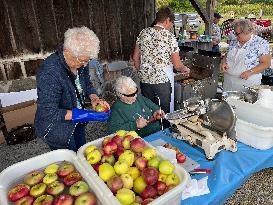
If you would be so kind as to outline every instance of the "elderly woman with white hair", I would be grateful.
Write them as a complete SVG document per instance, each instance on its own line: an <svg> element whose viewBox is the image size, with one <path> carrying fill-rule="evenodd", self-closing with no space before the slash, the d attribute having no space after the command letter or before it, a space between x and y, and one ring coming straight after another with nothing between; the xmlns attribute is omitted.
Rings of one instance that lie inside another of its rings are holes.
<svg viewBox="0 0 273 205"><path fill-rule="evenodd" d="M129 77L122 76L117 79L115 86L116 93L119 98L113 105L111 108L111 115L108 121L107 126L107 132L110 134L115 132L120 129L127 130L134 130L142 137L149 135L156 132L160 130L160 116L164 116L164 112L159 109L158 105L157 105L147 98L138 93L138 88L135 82Z"/></svg>
<svg viewBox="0 0 273 205"><path fill-rule="evenodd" d="M237 38L231 42L228 51L227 57L223 65L224 75L224 83L223 87L225 91L243 91L245 90L244 86L250 87L256 85L261 85L262 72L269 67L271 63L271 59L269 45L267 41L258 36L253 34L253 24L251 21L243 19L245 20L238 20L234 21L234 31Z"/></svg>
<svg viewBox="0 0 273 205"><path fill-rule="evenodd" d="M75 151L84 144L86 143L85 134L85 128L84 124L79 122L86 122L94 120L94 112L84 110L85 106L84 102L90 100L93 108L99 103L109 107L108 103L100 99L90 80L89 71L86 67L91 58L97 58L99 50L99 40L94 32L86 27L76 27L66 31L64 35L64 42L63 47L58 50L47 58L45 60L41 66L37 74L37 92L38 96L37 105L37 109L35 119L35 127L37 136L43 139L49 146L52 150L64 148L70 149ZM103 114L99 114L98 122L107 120L107 116Z"/></svg>

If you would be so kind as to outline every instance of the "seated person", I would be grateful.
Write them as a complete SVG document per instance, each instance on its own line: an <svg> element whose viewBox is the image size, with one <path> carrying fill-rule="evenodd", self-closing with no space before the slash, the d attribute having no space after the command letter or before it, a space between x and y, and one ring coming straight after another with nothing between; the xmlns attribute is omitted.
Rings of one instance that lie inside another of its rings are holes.
<svg viewBox="0 0 273 205"><path fill-rule="evenodd" d="M111 108L111 115L108 120L107 127L107 132L110 134L122 129L129 131L133 130L137 132L139 136L143 137L159 131L161 127L160 120L160 111L159 107L147 98L138 93L138 89L136 84L130 77L122 76L117 79L115 86L115 90L117 95L119 99L115 102ZM158 120L151 122L148 121L154 117ZM164 112L162 110L162 116L164 116Z"/></svg>

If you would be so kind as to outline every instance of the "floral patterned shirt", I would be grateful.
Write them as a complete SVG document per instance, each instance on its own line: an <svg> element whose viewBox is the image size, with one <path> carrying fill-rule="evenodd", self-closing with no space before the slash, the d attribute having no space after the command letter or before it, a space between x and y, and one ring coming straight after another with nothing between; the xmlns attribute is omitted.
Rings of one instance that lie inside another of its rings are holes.
<svg viewBox="0 0 273 205"><path fill-rule="evenodd" d="M138 37L136 42L139 46L141 57L141 63L139 71L138 70L139 77L142 83L156 84L168 82L169 80L165 71L164 70L165 67L171 64L171 55L174 53L179 52L178 42L172 33L165 29L159 30L152 27L148 27L150 28L143 29L140 33Z"/></svg>
<svg viewBox="0 0 273 205"><path fill-rule="evenodd" d="M213 23L212 26L212 39L218 42L219 43L221 39L221 30L219 26L217 24Z"/></svg>
<svg viewBox="0 0 273 205"><path fill-rule="evenodd" d="M252 35L251 39L246 43L242 46L246 49L247 52L245 58L245 62L247 70L249 70L253 68L259 64L259 57L262 57L260 56L270 54L270 50L268 42L264 39L256 35ZM237 39L232 41L231 42L229 46L229 50L236 49L240 48L241 47Z"/></svg>

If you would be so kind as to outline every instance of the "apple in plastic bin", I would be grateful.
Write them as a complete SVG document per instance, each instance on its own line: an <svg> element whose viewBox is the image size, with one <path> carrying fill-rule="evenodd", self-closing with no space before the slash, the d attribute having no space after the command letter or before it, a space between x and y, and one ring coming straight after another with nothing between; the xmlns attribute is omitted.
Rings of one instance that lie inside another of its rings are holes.
<svg viewBox="0 0 273 205"><path fill-rule="evenodd" d="M107 143L110 141L111 141L112 137L105 137L102 142L102 147Z"/></svg>
<svg viewBox="0 0 273 205"><path fill-rule="evenodd" d="M81 174L78 172L73 172L71 173L64 178L63 181L66 186L70 186L75 183L81 180L82 178Z"/></svg>
<svg viewBox="0 0 273 205"><path fill-rule="evenodd" d="M142 171L142 175L147 185L153 185L157 182L159 177L159 173L157 169L152 167L148 167L146 168Z"/></svg>
<svg viewBox="0 0 273 205"><path fill-rule="evenodd" d="M127 172L133 179L134 180L138 177L140 176L140 172L138 168L136 167L129 167L128 171Z"/></svg>
<svg viewBox="0 0 273 205"><path fill-rule="evenodd" d="M130 149L134 152L143 152L145 147L146 147L145 141L143 139L139 138L133 138L135 139L131 140L130 145Z"/></svg>
<svg viewBox="0 0 273 205"><path fill-rule="evenodd" d="M54 203L52 204L57 205L73 205L74 199L72 196L68 195L59 195L58 197L54 199Z"/></svg>
<svg viewBox="0 0 273 205"><path fill-rule="evenodd" d="M123 188L123 182L121 178L122 177L120 177L116 175L112 177L107 181L107 185L112 192L113 193L115 194L119 189Z"/></svg>
<svg viewBox="0 0 273 205"><path fill-rule="evenodd" d="M128 173L124 173L126 174L123 174L120 176L123 183L123 188L132 189L133 187L133 178Z"/></svg>
<svg viewBox="0 0 273 205"><path fill-rule="evenodd" d="M26 175L25 176L23 180L24 182L25 183L30 186L36 185L37 184L41 182L42 182L43 178L46 175L43 172L36 170L34 171L33 171L29 173Z"/></svg>
<svg viewBox="0 0 273 205"><path fill-rule="evenodd" d="M45 193L47 185L44 183L41 183L37 184L32 187L31 187L30 191L30 195L37 198L39 196L43 195Z"/></svg>
<svg viewBox="0 0 273 205"><path fill-rule="evenodd" d="M59 167L59 165L54 163L49 165L45 168L44 173L47 174L52 174L57 172Z"/></svg>
<svg viewBox="0 0 273 205"><path fill-rule="evenodd" d="M116 153L115 151L114 156L118 159L121 154L125 151L123 147L118 147Z"/></svg>
<svg viewBox="0 0 273 205"><path fill-rule="evenodd" d="M158 181L165 182L168 175L160 173L159 172L159 176Z"/></svg>
<svg viewBox="0 0 273 205"><path fill-rule="evenodd" d="M157 181L155 185L154 184L154 188L157 190L157 194L160 195L164 194L167 187L166 183L165 183L161 181Z"/></svg>
<svg viewBox="0 0 273 205"><path fill-rule="evenodd" d="M139 194L144 190L147 185L143 177L141 176L140 176L134 180L133 190L138 194Z"/></svg>
<svg viewBox="0 0 273 205"><path fill-rule="evenodd" d="M160 157L156 156L157 157L154 157L149 160L148 161L148 167L153 167L157 169L158 169L160 162L162 159Z"/></svg>
<svg viewBox="0 0 273 205"><path fill-rule="evenodd" d="M124 188L123 188L119 190L118 191L116 195L115 195L116 197L122 205L128 205L132 204L135 200L135 194L132 190Z"/></svg>
<svg viewBox="0 0 273 205"><path fill-rule="evenodd" d="M157 190L152 186L148 185L148 187L147 185L143 191L142 191L140 195L141 195L142 199L153 198L155 198L157 195Z"/></svg>
<svg viewBox="0 0 273 205"><path fill-rule="evenodd" d="M127 162L129 167L133 165L134 161L134 157L135 157L134 153L130 150L125 150L119 157L118 159L119 161L124 160Z"/></svg>
<svg viewBox="0 0 273 205"><path fill-rule="evenodd" d="M123 139L122 143L122 147L125 149L130 149L130 141L134 138L132 136L128 135L129 136L125 136Z"/></svg>
<svg viewBox="0 0 273 205"><path fill-rule="evenodd" d="M180 179L179 176L173 173L169 175L168 175L166 179L166 184L167 186L171 185L175 185L175 186L179 184L180 183Z"/></svg>
<svg viewBox="0 0 273 205"><path fill-rule="evenodd" d="M100 165L99 168L99 177L105 182L109 180L110 178L116 174L114 169L111 165L107 163L104 163Z"/></svg>
<svg viewBox="0 0 273 205"><path fill-rule="evenodd" d="M67 162L63 162L60 166L57 172L58 176L63 177L67 176L68 175L74 171L75 169L75 167L71 164Z"/></svg>
<svg viewBox="0 0 273 205"><path fill-rule="evenodd" d="M75 201L74 205L96 205L97 200L95 195L93 193L87 192L89 193L85 193L77 197Z"/></svg>
<svg viewBox="0 0 273 205"><path fill-rule="evenodd" d="M114 165L116 161L114 155L112 154L110 155L103 155L101 159L101 162L104 163L109 163L110 165Z"/></svg>
<svg viewBox="0 0 273 205"><path fill-rule="evenodd" d="M87 183L83 181L78 181L69 188L69 194L72 196L78 196L89 191L89 187Z"/></svg>
<svg viewBox="0 0 273 205"><path fill-rule="evenodd" d="M95 111L98 112L106 112L110 109L108 107L104 105L99 103L99 105L98 103L95 107Z"/></svg>
<svg viewBox="0 0 273 205"><path fill-rule="evenodd" d="M124 130L119 130L115 133L115 137L116 136L124 137L125 136L127 132Z"/></svg>
<svg viewBox="0 0 273 205"><path fill-rule="evenodd" d="M97 149L98 148L94 145L89 145L84 151L84 152L86 156L91 152Z"/></svg>
<svg viewBox="0 0 273 205"><path fill-rule="evenodd" d="M136 159L134 163L137 168L142 171L142 170L146 168L147 166L148 161L144 158L142 157L140 157Z"/></svg>
<svg viewBox="0 0 273 205"><path fill-rule="evenodd" d="M103 162L99 162L97 163L92 165L93 169L98 173L99 173L99 168L102 163Z"/></svg>
<svg viewBox="0 0 273 205"><path fill-rule="evenodd" d="M15 201L27 195L30 191L30 187L28 185L24 184L17 184L17 185L10 189L8 193L8 198L9 200L14 202Z"/></svg>
<svg viewBox="0 0 273 205"><path fill-rule="evenodd" d="M130 131L126 133L125 137L130 136L134 138L135 138L139 137L136 131Z"/></svg>
<svg viewBox="0 0 273 205"><path fill-rule="evenodd" d="M156 151L152 148L151 147L147 147L143 150L142 154L142 158L143 157L147 160L153 159L152 158L157 156L157 155Z"/></svg>
<svg viewBox="0 0 273 205"><path fill-rule="evenodd" d="M144 200L143 201L141 204L142 205L147 205L155 199L149 198L148 198Z"/></svg>
<svg viewBox="0 0 273 205"><path fill-rule="evenodd" d="M58 181L56 181L52 183L47 186L46 191L48 194L53 195L57 195L63 192L63 191L65 187L63 183Z"/></svg>
<svg viewBox="0 0 273 205"><path fill-rule="evenodd" d="M111 140L116 143L118 147L122 147L123 145L122 146L123 137L116 135L111 139Z"/></svg>
<svg viewBox="0 0 273 205"><path fill-rule="evenodd" d="M179 152L179 153L176 154L176 158L178 163L184 163L186 160L186 156L183 154Z"/></svg>
<svg viewBox="0 0 273 205"><path fill-rule="evenodd" d="M32 205L34 200L34 197L30 196L25 196L21 198L15 202L15 205Z"/></svg>
<svg viewBox="0 0 273 205"><path fill-rule="evenodd" d="M168 175L173 173L174 169L174 165L167 160L162 160L159 165L159 171L160 173Z"/></svg>
<svg viewBox="0 0 273 205"><path fill-rule="evenodd" d="M103 150L106 155L108 155L112 154L116 152L118 147L116 143L111 140L112 141L107 142L103 147Z"/></svg>
<svg viewBox="0 0 273 205"><path fill-rule="evenodd" d="M89 164L92 164L90 165L98 163L101 159L102 155L100 151L96 149L88 153L88 154L86 158Z"/></svg>
<svg viewBox="0 0 273 205"><path fill-rule="evenodd" d="M53 183L51 182L57 181L58 177L59 176L55 173L49 173L45 175L43 179L43 183L48 184Z"/></svg>
<svg viewBox="0 0 273 205"><path fill-rule="evenodd" d="M37 197L33 203L33 205L52 205L54 200L53 196L49 195L42 195L38 197L38 199Z"/></svg>
<svg viewBox="0 0 273 205"><path fill-rule="evenodd" d="M120 160L116 162L114 166L115 173L119 175L126 173L127 173L129 166L126 160Z"/></svg>

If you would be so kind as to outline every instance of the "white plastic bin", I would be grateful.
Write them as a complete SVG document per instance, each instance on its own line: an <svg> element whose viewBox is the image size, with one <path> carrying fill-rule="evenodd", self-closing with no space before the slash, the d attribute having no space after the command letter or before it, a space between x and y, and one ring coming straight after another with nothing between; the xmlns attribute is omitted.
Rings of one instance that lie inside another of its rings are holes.
<svg viewBox="0 0 273 205"><path fill-rule="evenodd" d="M232 106L237 116L236 127L237 137L238 141L242 142L248 145L258 149L264 150L273 147L273 110L253 104L238 100L232 99L228 99L228 103Z"/></svg>
<svg viewBox="0 0 273 205"><path fill-rule="evenodd" d="M101 205L108 204L102 196L103 194L97 186L95 181L93 181L93 178L89 176L89 172L87 172L79 162L75 152L68 150L63 150L58 150L49 152L29 159L15 164L7 168L0 173L0 205L6 205L10 204L7 198L7 194L9 190L14 184L16 182L26 174L33 170L41 169L52 163L63 161L67 161L73 164L80 173L85 181L87 182L89 186L91 191L95 193L97 198L97 204Z"/></svg>
<svg viewBox="0 0 273 205"><path fill-rule="evenodd" d="M181 166L177 164L175 164L175 173L180 177L181 181L181 183L163 195L152 201L149 205L164 205L168 204L173 205L180 205L181 203L181 198L182 192L184 189L190 178L190 177L187 171ZM84 145L78 150L77 155L86 170L88 170L89 174L92 175L94 180L98 186L99 186L103 193L103 196L108 198L107 202L108 201L105 205L120 205L119 201L116 198L107 186L101 179L93 168L87 161L85 158L84 154L84 150L90 145L94 145L100 148L104 137L88 143ZM148 146L153 147L149 143L145 142ZM164 158L160 153L156 153L161 157ZM111 137L114 135L108 135L110 136L105 136L107 137Z"/></svg>

